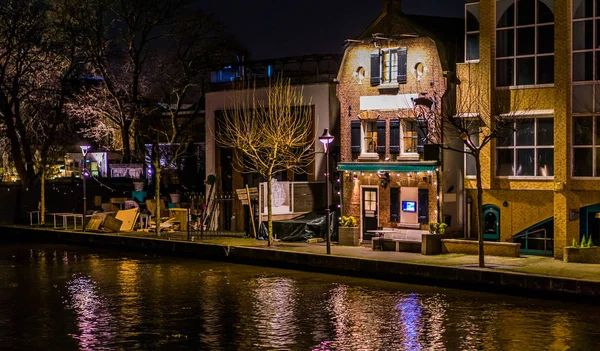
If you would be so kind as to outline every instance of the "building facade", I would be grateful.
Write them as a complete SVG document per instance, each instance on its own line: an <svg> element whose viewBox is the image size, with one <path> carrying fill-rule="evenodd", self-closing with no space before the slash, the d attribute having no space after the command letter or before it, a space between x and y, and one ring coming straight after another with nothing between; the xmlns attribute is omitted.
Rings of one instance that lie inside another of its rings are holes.
<svg viewBox="0 0 600 351"><path fill-rule="evenodd" d="M499 112L515 117L514 127L502 137L493 141L482 153L483 218L485 238L489 240L521 242L523 250L529 253L550 255L562 259L563 248L590 235L596 243L600 242L600 167L598 83L600 69L598 53L600 38L598 33L600 6L598 1L574 0L482 0L465 2L465 63L458 65L457 73L467 91L475 87L484 103L505 98L511 101L507 109ZM465 186L471 199L475 199L473 172L466 168ZM480 115L484 121L493 111L473 110L462 112ZM477 220L473 212L471 224Z"/></svg>
<svg viewBox="0 0 600 351"><path fill-rule="evenodd" d="M453 94L453 84L448 79L455 67L458 43L463 35L452 30L461 27L462 20L407 15L401 12L401 0L386 0L382 14L355 40L349 40L339 72L337 94L340 101L340 160L338 167L342 184L342 215L350 215L360 218L362 240L368 240L373 236L369 231L381 227L427 229L429 222L447 222L452 230L462 230L462 168L441 166L462 161L459 155L445 152L441 163L439 147L427 144L428 124L417 118L415 108L417 100L437 95Z"/></svg>
<svg viewBox="0 0 600 351"><path fill-rule="evenodd" d="M336 96L334 79L338 68L340 59L338 55L309 55L243 63L231 66L212 74L212 91L206 94L206 155L205 162L207 175L214 174L217 179L217 191L233 196L236 189L243 189L247 186L252 187L259 187L259 183L264 182L261 176L256 174L247 174L235 171L233 161L233 151L219 147L214 140L213 133L217 117L223 111L235 108L235 94L251 94L250 89L239 89L231 82L251 82L255 88L255 96L258 102L267 102L266 84L276 77L289 78L293 88L302 93L305 104L312 106L314 120L311 132L314 139L315 154L314 160L301 175L290 172L276 174L277 181L314 182L325 182L326 159L318 138L322 134L324 129L328 128L335 138L331 148L331 160L335 159L339 149L338 138L339 103ZM233 214L236 219L236 227L249 229L248 216L240 201L230 201L225 203L221 211L220 229L231 230L229 219ZM259 218L261 211L254 218ZM296 194L299 198L303 194ZM276 219L288 219L276 217Z"/></svg>

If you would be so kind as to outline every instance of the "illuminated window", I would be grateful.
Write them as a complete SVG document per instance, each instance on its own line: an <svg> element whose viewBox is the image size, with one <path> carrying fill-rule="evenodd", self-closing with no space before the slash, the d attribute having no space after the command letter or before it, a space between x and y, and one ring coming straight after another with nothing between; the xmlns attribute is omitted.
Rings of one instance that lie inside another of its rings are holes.
<svg viewBox="0 0 600 351"><path fill-rule="evenodd" d="M402 153L417 153L418 139L418 126L416 120L407 120L409 119L403 121L402 140Z"/></svg>
<svg viewBox="0 0 600 351"><path fill-rule="evenodd" d="M363 153L377 153L377 127L375 121L367 121L363 123Z"/></svg>
<svg viewBox="0 0 600 351"><path fill-rule="evenodd" d="M371 54L371 85L376 86L382 84L390 85L391 84L406 84L407 80L407 48L391 48L389 49L383 49Z"/></svg>

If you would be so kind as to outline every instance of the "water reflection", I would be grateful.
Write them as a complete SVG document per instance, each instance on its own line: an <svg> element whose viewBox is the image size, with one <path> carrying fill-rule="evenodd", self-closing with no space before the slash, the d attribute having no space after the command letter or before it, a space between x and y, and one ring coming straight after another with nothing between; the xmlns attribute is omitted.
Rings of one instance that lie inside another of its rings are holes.
<svg viewBox="0 0 600 351"><path fill-rule="evenodd" d="M130 254L62 246L0 247L0 348L13 349L75 349L85 350L114 349L140 350L157 349L243 350L334 350L338 351L385 350L584 350L600 343L600 333L596 331L600 320L600 307L417 286L203 261Z"/></svg>
<svg viewBox="0 0 600 351"><path fill-rule="evenodd" d="M110 342L115 332L112 327L115 321L108 311L107 304L103 298L97 294L95 284L92 280L87 277L77 277L66 283L70 297L67 308L71 308L77 313L77 324L80 331L79 335L72 336L79 341L80 350L96 350L102 348L103 344Z"/></svg>
<svg viewBox="0 0 600 351"><path fill-rule="evenodd" d="M279 350L292 350L293 345L298 331L298 322L295 305L297 296L296 295L295 282L288 278L274 277L256 278L251 282L254 311L254 324L260 339L264 342L262 346Z"/></svg>

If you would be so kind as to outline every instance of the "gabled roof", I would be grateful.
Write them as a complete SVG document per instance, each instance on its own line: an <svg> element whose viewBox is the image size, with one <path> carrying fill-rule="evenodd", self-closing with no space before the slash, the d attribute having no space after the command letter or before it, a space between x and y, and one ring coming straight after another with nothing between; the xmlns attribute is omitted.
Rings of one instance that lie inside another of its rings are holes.
<svg viewBox="0 0 600 351"><path fill-rule="evenodd" d="M416 15L405 14L389 5L370 26L359 36L359 40L367 41L372 40L375 34L379 34L385 37L398 40L415 35L419 37L427 37L432 39L436 44L441 59L442 67L445 71L452 70L456 62L461 61L462 55L464 21L460 18L456 18Z"/></svg>

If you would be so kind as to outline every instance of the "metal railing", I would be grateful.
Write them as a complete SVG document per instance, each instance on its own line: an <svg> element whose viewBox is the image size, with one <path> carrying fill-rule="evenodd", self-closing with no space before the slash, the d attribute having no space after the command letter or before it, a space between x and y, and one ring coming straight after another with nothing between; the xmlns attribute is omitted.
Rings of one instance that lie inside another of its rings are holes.
<svg viewBox="0 0 600 351"><path fill-rule="evenodd" d="M548 238L547 231L544 227L530 232L528 231L522 234L517 235L513 236L512 241L515 242L519 241L519 239L524 239L525 247L521 249L527 252L532 251L539 251L536 249L529 249L529 240L543 240L543 250L538 250L543 252L543 255L551 255L553 250L549 252L548 247L548 243L549 241L553 242L553 238ZM533 234L543 233L543 237L531 237Z"/></svg>

